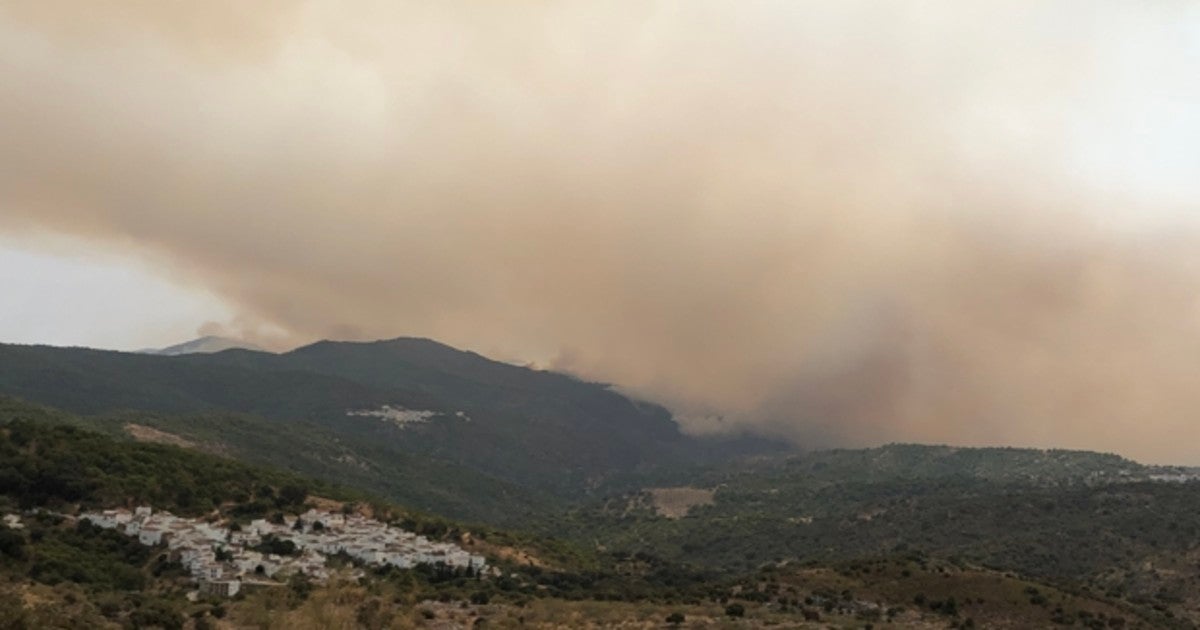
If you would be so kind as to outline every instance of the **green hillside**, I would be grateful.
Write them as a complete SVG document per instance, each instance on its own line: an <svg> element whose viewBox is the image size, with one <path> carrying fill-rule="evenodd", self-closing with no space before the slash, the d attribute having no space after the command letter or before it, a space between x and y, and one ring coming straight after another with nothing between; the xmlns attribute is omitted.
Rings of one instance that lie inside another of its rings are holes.
<svg viewBox="0 0 1200 630"><path fill-rule="evenodd" d="M403 388L443 403L432 408L465 415L471 421L435 423L407 438L416 447L529 486L544 487L569 497L609 476L662 463L716 461L743 454L781 451L783 445L760 439L698 439L683 435L667 409L621 395L606 386L581 380L563 374L510 365L426 339L401 338L392 340L366 343L324 341L279 355L239 351L185 358L189 361L206 364L223 363L273 370L297 370L341 378L379 388ZM554 471L554 479L546 479L547 470Z"/></svg>
<svg viewBox="0 0 1200 630"><path fill-rule="evenodd" d="M253 467L226 459L169 446L120 441L74 426L71 417L60 412L6 401L0 409L0 514L23 514L20 530L0 526L0 625L6 628L143 627L181 628L188 602L182 598L179 569L133 538L67 521L61 514L120 506L151 505L183 515L202 516L220 508L249 517L277 510L297 511L310 493L349 498L358 495L293 475Z"/></svg>
<svg viewBox="0 0 1200 630"><path fill-rule="evenodd" d="M249 465L220 456L174 446L117 439L80 427L88 421L59 411L7 400L0 407L0 514L19 517L18 529L0 523L0 628L82 627L184 627L185 619L223 616L226 605L208 601L191 603L182 595L194 586L162 550L140 546L135 539L73 520L81 511L147 505L183 516L243 522L282 513L298 514L319 500L370 511L373 517L433 538L471 544L479 553L499 553L492 561L508 566L503 556L537 558L540 566L555 567L556 575L570 575L599 566L594 556L553 541L536 541L485 527L471 527L378 501L363 493L281 471ZM397 575L381 574L382 579L396 578L396 587L413 597L461 597L480 589L480 584L441 580L416 570ZM283 606L284 613L305 600L313 586L295 585ZM557 577L551 583L570 584ZM553 594L562 589L541 589Z"/></svg>
<svg viewBox="0 0 1200 630"><path fill-rule="evenodd" d="M357 486L422 508L466 519L519 524L553 504L582 499L602 484L645 469L677 462L710 462L749 453L779 451L780 445L755 439L701 440L682 435L665 409L628 399L606 387L565 376L504 364L426 340L402 339L364 344L322 342L283 355L237 350L207 355L155 356L83 349L0 345L0 393L88 415L90 426L116 434L130 423L159 429L219 452ZM429 421L402 426L350 412L377 410L385 406L433 413Z"/></svg>
<svg viewBox="0 0 1200 630"><path fill-rule="evenodd" d="M743 571L780 562L832 563L895 553L917 553L1034 578L1083 592L1098 593L1135 605L1152 605L1200 620L1200 554L1200 482L1170 483L1150 481L1151 469L1110 454L1026 449L974 449L894 445L876 449L828 451L750 465L726 466L688 474L692 487L712 490L711 501L696 503L679 519L661 514L660 496L651 491L610 497L577 510L558 527L614 551L655 553L668 560ZM661 476L651 481L654 486L679 480Z"/></svg>

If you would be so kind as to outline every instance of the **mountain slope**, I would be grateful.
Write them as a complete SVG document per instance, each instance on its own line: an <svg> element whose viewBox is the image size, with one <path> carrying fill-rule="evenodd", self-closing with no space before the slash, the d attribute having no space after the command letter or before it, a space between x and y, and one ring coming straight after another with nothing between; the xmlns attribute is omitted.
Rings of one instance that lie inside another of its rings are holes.
<svg viewBox="0 0 1200 630"><path fill-rule="evenodd" d="M316 480L173 446L120 440L75 426L87 421L56 410L7 400L0 402L0 515L6 516L0 523L0 628L148 627L191 628L186 619L211 615L202 627L213 627L214 618L226 617L226 606L237 609L240 599L222 601L184 596L197 585L167 553L165 546L140 544L137 537L95 527L78 518L81 512L144 506L214 523L233 523L244 530L252 519L297 515L313 507L359 513L435 540L466 544L476 553L535 558L549 566L578 571L573 563L584 557L571 547L524 538L488 528L470 527L373 500L369 496ZM439 584L418 570L406 575L409 595L415 586L462 599L478 587L473 580ZM297 589L291 593L301 602L318 585L286 574L278 586ZM364 572L363 581L384 582L387 577ZM496 562L508 566L502 556Z"/></svg>
<svg viewBox="0 0 1200 630"><path fill-rule="evenodd" d="M642 492L611 497L582 508L556 527L612 551L652 553L669 561L684 561L711 567L747 570L782 563L835 563L879 555L913 553L946 559L956 564L1011 572L1078 592L1100 593L1133 607L1151 604L1191 623L1200 622L1200 555L1196 543L1200 528L1200 481L1155 481L1157 470L1110 454L1075 451L1004 448L969 449L940 446L893 445L872 449L824 451L746 465L717 467L681 478L655 478L654 483L688 483L691 506L662 505L672 494L652 485Z"/></svg>
<svg viewBox="0 0 1200 630"><path fill-rule="evenodd" d="M79 413L97 413L123 409L139 409L171 413L231 410L281 418L324 416L343 412L349 408L382 404L397 398L421 398L406 392L385 390L344 379L295 370L257 370L227 365L190 362L185 359L212 355L158 356L79 348L65 348L0 344L0 393L46 404Z"/></svg>
<svg viewBox="0 0 1200 630"><path fill-rule="evenodd" d="M166 357L73 348L0 345L0 393L89 415L116 431L131 421L117 412L140 412L146 417L134 422L202 441L226 422L224 447L246 458L353 483L424 508L441 510L454 516L512 522L549 500L577 500L602 484L663 463L716 461L740 453L778 450L778 445L756 440L699 440L682 434L666 409L630 400L606 387L567 376L504 364L426 340L404 339L373 343L319 343L281 355L243 350Z"/></svg>
<svg viewBox="0 0 1200 630"><path fill-rule="evenodd" d="M394 448L387 424L363 423L364 433L343 434L309 421L280 422L253 415L222 412L214 413L173 415L128 411L74 419L74 423L120 437L188 444L193 448L256 464L283 469L357 488L409 506L467 521L500 524L515 524L534 520L547 513L559 509L559 502L550 496L447 461ZM145 428L162 434L147 437Z"/></svg>
<svg viewBox="0 0 1200 630"><path fill-rule="evenodd" d="M453 411L465 413L471 422L440 423L425 427L411 438L434 451L449 443L464 462L472 462L486 470L508 470L515 481L538 484L548 466L564 484L573 487L585 485L613 471L626 470L675 455L676 450L697 444L682 434L665 408L639 404L604 387L552 372L542 372L492 361L473 353L463 352L428 340L400 339L372 344L322 342L267 360L286 366L382 387L407 386L442 401L452 401Z"/></svg>

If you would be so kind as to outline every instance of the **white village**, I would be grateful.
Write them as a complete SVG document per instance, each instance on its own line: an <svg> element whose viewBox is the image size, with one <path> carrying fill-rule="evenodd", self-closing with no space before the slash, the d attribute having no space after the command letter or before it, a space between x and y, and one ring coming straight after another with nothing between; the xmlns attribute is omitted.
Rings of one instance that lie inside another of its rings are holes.
<svg viewBox="0 0 1200 630"><path fill-rule="evenodd" d="M199 520L180 517L148 507L138 507L133 511L118 509L84 513L79 517L105 529L112 529L137 539L143 546L166 546L172 559L180 562L197 582L200 596L234 597L245 586L271 584L271 578L303 575L316 582L324 582L330 578L329 556L342 554L366 566L392 566L405 570L423 564L479 574L487 568L485 557L471 554L454 544L430 541L426 537L356 514L342 514L312 509L298 516L286 516L280 524L257 518L244 528L237 526L228 527ZM257 549L266 543L295 548L296 554L276 554Z"/></svg>

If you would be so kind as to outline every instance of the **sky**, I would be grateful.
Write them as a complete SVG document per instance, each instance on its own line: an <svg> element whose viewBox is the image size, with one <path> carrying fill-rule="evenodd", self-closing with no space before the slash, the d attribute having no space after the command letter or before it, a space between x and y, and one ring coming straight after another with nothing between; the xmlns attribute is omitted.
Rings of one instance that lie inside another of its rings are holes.
<svg viewBox="0 0 1200 630"><path fill-rule="evenodd" d="M137 349L218 333L280 350L315 340L427 336L506 360L565 370L668 405L689 432L754 430L815 447L905 441L1069 447L1115 451L1149 461L1200 463L1200 390L1200 241L1200 9L1188 2L651 2L507 4L293 0L204 2L9 0L0 4L0 234L0 341Z"/></svg>
<svg viewBox="0 0 1200 630"><path fill-rule="evenodd" d="M0 342L10 343L97 347L133 351L167 346L195 337L206 324L228 321L234 315L220 298L198 287L179 286L139 260L103 250L89 250L87 244L61 239L49 244L43 236L33 243L20 239L0 239L0 285L3 289L5 306L0 311Z"/></svg>

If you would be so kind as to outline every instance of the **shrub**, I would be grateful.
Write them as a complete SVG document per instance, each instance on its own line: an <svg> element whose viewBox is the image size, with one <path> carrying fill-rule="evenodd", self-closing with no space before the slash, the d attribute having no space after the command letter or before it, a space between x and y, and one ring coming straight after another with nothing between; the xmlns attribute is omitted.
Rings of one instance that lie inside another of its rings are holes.
<svg viewBox="0 0 1200 630"><path fill-rule="evenodd" d="M19 560L25 558L25 548L26 544L25 539L19 532L4 527L0 527L0 554Z"/></svg>

